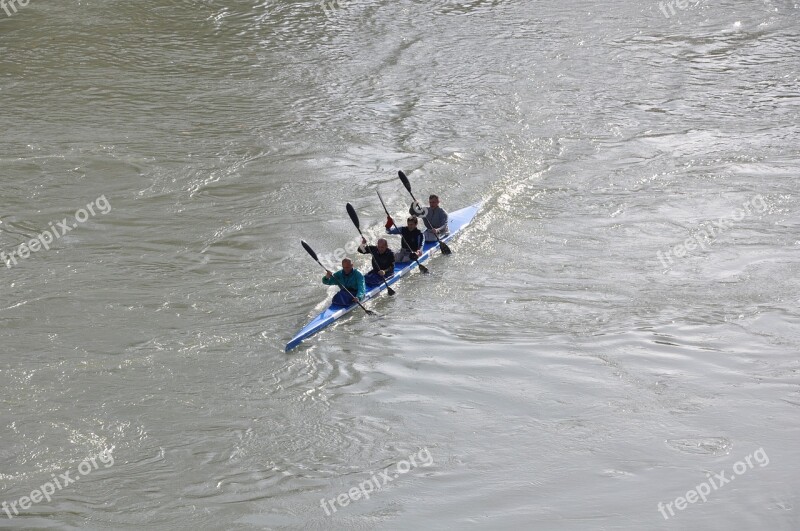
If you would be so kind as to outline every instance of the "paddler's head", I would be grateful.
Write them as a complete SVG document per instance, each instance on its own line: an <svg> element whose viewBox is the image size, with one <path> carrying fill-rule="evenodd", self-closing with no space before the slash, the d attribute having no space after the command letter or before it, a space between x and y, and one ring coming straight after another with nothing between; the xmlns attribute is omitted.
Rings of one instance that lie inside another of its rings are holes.
<svg viewBox="0 0 800 531"><path fill-rule="evenodd" d="M418 222L418 218L414 216L407 218L407 225L411 231L417 228Z"/></svg>
<svg viewBox="0 0 800 531"><path fill-rule="evenodd" d="M353 269L353 265L352 260L348 258L344 258L341 263L342 267L343 270L345 274L349 274L351 273Z"/></svg>
<svg viewBox="0 0 800 531"><path fill-rule="evenodd" d="M379 253L384 253L388 248L388 243L386 239L380 238L377 242L377 248Z"/></svg>
<svg viewBox="0 0 800 531"><path fill-rule="evenodd" d="M439 199L437 195L433 194L429 196L429 204L430 208L437 208L439 205Z"/></svg>

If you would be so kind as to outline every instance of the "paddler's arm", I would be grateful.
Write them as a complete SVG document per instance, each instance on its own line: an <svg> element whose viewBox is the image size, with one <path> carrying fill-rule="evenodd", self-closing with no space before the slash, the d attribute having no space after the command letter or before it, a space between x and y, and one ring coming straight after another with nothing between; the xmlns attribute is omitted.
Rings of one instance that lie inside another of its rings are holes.
<svg viewBox="0 0 800 531"><path fill-rule="evenodd" d="M322 283L326 285L333 285L337 283L331 278L333 275L332 271L326 270L326 275L322 278Z"/></svg>
<svg viewBox="0 0 800 531"><path fill-rule="evenodd" d="M392 251L392 263L384 267L379 269L376 261L374 264L375 270L379 275L384 277L388 276L394 272L394 254Z"/></svg>
<svg viewBox="0 0 800 531"><path fill-rule="evenodd" d="M366 245L366 240L362 236L362 243L358 248L358 252L362 254L372 254L376 252L377 250L376 246Z"/></svg>
<svg viewBox="0 0 800 531"><path fill-rule="evenodd" d="M366 292L365 280L363 275L360 271L354 270L356 274L357 291L357 295L356 295L359 300L363 300Z"/></svg>
<svg viewBox="0 0 800 531"><path fill-rule="evenodd" d="M448 228L448 223L449 217L446 211L440 208L442 214L443 220L440 224L436 229L437 234L446 233ZM436 221L439 222L439 220Z"/></svg>
<svg viewBox="0 0 800 531"><path fill-rule="evenodd" d="M389 276L393 274L394 274L395 262L395 257L394 252L390 250L389 252L391 259L391 261L387 268L382 271L384 271L384 275L382 276Z"/></svg>
<svg viewBox="0 0 800 531"><path fill-rule="evenodd" d="M409 214L413 216L425 218L428 212L427 207L423 207L417 202L412 202L409 210Z"/></svg>

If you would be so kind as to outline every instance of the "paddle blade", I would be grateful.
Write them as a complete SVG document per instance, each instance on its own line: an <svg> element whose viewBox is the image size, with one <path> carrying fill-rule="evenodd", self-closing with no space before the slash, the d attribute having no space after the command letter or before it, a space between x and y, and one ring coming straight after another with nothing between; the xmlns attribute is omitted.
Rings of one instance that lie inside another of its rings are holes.
<svg viewBox="0 0 800 531"><path fill-rule="evenodd" d="M319 260L315 252L314 251L305 241L301 240L301 243L304 248L308 253L315 261L319 262Z"/></svg>
<svg viewBox="0 0 800 531"><path fill-rule="evenodd" d="M387 292L389 296L391 296L395 295L396 292L390 287L387 287Z"/></svg>
<svg viewBox="0 0 800 531"><path fill-rule="evenodd" d="M419 270L424 274L428 274L429 272L428 268L420 263L418 263Z"/></svg>
<svg viewBox="0 0 800 531"><path fill-rule="evenodd" d="M409 193L411 193L411 188L410 183L408 179L402 170L398 170L398 175L405 188L406 188Z"/></svg>
<svg viewBox="0 0 800 531"><path fill-rule="evenodd" d="M352 221L356 227L360 229L360 223L358 217L358 216L353 206L349 203L347 203L346 208L349 216Z"/></svg>
<svg viewBox="0 0 800 531"><path fill-rule="evenodd" d="M445 255L450 255L452 252L448 245L441 241L440 246L441 252Z"/></svg>

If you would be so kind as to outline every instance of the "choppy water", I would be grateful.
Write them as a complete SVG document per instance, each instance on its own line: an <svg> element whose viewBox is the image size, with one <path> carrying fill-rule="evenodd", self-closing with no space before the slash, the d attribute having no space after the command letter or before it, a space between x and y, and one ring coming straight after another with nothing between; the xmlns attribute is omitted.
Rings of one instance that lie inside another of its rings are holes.
<svg viewBox="0 0 800 531"><path fill-rule="evenodd" d="M673 12L655 2L408 1L264 2L226 1L31 1L9 17L0 10L0 250L9 253L64 219L77 228L9 268L2 268L0 502L14 503L68 470L80 479L10 519L0 511L0 527L126 529L798 529L800 408L799 122L800 6L795 0L691 2ZM282 347L326 299L320 271L297 244L304 237L320 252L332 252L355 236L343 206L351 200L368 226L382 221L377 189L399 215L408 198L394 175L404 168L421 196L436 191L450 210L484 199L477 222L453 244L454 255L431 262L432 276L414 275L372 306L381 317L353 315L286 356ZM659 509L724 470L735 479L665 520ZM319 500L331 500L401 464L410 469L365 498L324 510ZM103 197L110 207L73 223L77 211ZM98 465L82 476L82 463L94 456ZM112 448L113 466L96 460ZM731 471L748 457L750 465L741 475Z"/></svg>

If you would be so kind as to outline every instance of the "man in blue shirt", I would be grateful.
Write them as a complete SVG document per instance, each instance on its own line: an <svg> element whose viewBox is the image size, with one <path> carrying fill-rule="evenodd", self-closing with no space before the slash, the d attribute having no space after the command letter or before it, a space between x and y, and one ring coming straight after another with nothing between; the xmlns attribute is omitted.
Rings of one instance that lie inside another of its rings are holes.
<svg viewBox="0 0 800 531"><path fill-rule="evenodd" d="M419 219L414 216L407 218L407 227L397 227L390 215L385 226L388 234L401 234L401 248L399 252L395 253L395 262L408 262L413 260L413 256L419 257L422 253L422 248L424 241L423 233L417 227Z"/></svg>

